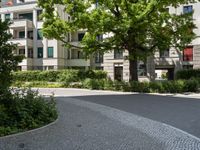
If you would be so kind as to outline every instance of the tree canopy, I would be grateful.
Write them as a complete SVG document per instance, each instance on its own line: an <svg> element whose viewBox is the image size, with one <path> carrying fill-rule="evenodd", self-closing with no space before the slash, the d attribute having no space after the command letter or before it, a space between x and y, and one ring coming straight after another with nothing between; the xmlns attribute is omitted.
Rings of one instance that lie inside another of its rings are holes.
<svg viewBox="0 0 200 150"><path fill-rule="evenodd" d="M69 32L75 32L83 28L86 32L81 47L87 55L89 55L95 52L101 52L101 53L113 50L128 50L129 54L130 69L130 80L138 80L137 71L137 61L140 60L146 59L147 56L152 55L155 51L159 50L163 51L171 47L181 50L189 44L195 37L193 30L195 27L192 16L193 12L189 13L179 13L181 14L170 13L168 8L172 7L176 8L183 4L192 3L197 2L194 0L167 0L165 1L157 0L87 0L39 0L39 6L45 9L43 16L45 20L43 27L44 36L48 38L54 38L62 41L67 45L72 47L75 46L65 39ZM63 11L71 16L71 20L67 21L62 19L56 9L58 5L64 6ZM102 41L98 39L98 35L106 35Z"/></svg>
<svg viewBox="0 0 200 150"><path fill-rule="evenodd" d="M17 69L18 62L19 63L22 59L22 57L20 56L15 56L13 53L14 50L16 50L16 45L14 45L10 43L8 43L8 40L13 36L9 33L8 32L10 23L8 21L2 22L0 19L0 96L6 92L7 92L10 85L12 81L12 71Z"/></svg>

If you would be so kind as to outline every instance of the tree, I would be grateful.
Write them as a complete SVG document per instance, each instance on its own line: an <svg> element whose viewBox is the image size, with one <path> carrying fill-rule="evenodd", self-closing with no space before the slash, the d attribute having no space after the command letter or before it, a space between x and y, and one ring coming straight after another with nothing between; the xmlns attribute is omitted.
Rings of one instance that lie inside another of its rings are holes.
<svg viewBox="0 0 200 150"><path fill-rule="evenodd" d="M84 0L39 0L39 5L46 11L42 14L45 19L43 27L44 36L48 38L54 38L63 41L68 47L76 47L67 41L66 42L66 37L69 32L75 32L81 29L85 29L86 31L81 47L85 52L88 55L98 52L102 53L113 50L126 50L129 52L130 72L130 80L138 80L137 67L138 60L145 60L148 56L153 55L156 50L167 50L170 46L182 51L195 37L193 30L195 27L192 17L192 13L180 14L170 14L168 10L168 6L178 7L182 4L190 2L195 2L195 0L169 0L165 1L157 0ZM62 20L55 8L57 5L64 5L64 12L68 13L71 17L71 21ZM98 40L98 35L109 35L102 40Z"/></svg>
<svg viewBox="0 0 200 150"><path fill-rule="evenodd" d="M20 56L14 56L13 51L16 50L16 45L11 44L13 43L8 43L8 40L13 36L9 33L8 32L10 23L8 21L2 22L0 19L0 96L1 96L7 92L12 82L12 71L17 69L17 68L18 63L22 60L22 57Z"/></svg>

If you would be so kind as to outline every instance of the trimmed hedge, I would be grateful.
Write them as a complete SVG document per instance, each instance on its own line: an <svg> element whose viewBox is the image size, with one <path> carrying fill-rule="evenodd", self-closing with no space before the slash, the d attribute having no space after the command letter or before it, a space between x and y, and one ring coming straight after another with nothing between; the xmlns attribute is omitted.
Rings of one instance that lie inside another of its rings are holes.
<svg viewBox="0 0 200 150"><path fill-rule="evenodd" d="M200 69L191 69L187 70L183 70L177 71L175 78L177 79L181 79L186 80L194 78L200 78Z"/></svg>
<svg viewBox="0 0 200 150"><path fill-rule="evenodd" d="M71 82L76 82L84 80L87 78L96 79L103 79L107 78L107 73L103 71L97 70L91 70L85 71L81 70L77 70L67 69L69 70L64 70L52 71L54 70L48 71L21 71L15 72L13 73L13 77L15 81L29 82L34 81L39 81L56 82L62 82L67 84L67 85Z"/></svg>
<svg viewBox="0 0 200 150"><path fill-rule="evenodd" d="M57 81L59 74L61 74L61 71L17 71L19 72L14 72L13 75L14 80L17 81L27 82L34 81L44 81L53 82Z"/></svg>

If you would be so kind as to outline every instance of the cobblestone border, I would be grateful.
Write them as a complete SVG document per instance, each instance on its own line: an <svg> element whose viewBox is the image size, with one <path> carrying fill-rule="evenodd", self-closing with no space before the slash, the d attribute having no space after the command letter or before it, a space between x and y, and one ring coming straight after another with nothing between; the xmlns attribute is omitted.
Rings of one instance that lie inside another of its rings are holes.
<svg viewBox="0 0 200 150"><path fill-rule="evenodd" d="M51 126L52 126L58 122L59 118L58 116L57 119L55 121L48 124L44 126L30 130L26 131L22 132L24 131L17 133L8 135L0 137L0 140L4 139L18 136L23 135L34 132L40 130L47 128Z"/></svg>

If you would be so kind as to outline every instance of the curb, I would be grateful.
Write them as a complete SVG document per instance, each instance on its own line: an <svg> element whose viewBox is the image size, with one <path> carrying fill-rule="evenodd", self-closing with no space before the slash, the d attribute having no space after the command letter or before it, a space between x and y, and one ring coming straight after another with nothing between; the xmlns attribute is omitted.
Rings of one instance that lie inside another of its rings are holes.
<svg viewBox="0 0 200 150"><path fill-rule="evenodd" d="M98 92L102 94L105 94L110 93L114 95L115 94L123 95L127 94L131 95L132 94L144 94L148 95L163 96L169 96L174 97L187 98L200 99L200 93L187 93L183 94L179 93L173 93L175 94L171 93L147 93L131 92L114 91L106 90L94 90L86 89L70 88L33 88L31 89L38 90L55 90L55 95L53 96L57 97L62 96L72 97L68 95L62 95L56 94L56 90L64 90L68 91L66 90L81 91L91 92L95 92L99 93ZM44 93L40 92L41 95L45 96L49 96L53 93L46 93L46 92ZM85 95L83 94L82 96L86 96L91 94L87 94ZM93 93L92 95L94 95ZM78 96L80 96L79 94Z"/></svg>
<svg viewBox="0 0 200 150"><path fill-rule="evenodd" d="M59 118L58 117L55 121L48 124L44 126L30 130L26 131L13 134L0 137L0 140L14 137L23 135L34 132L40 130L47 128L51 126L52 126L58 122Z"/></svg>

